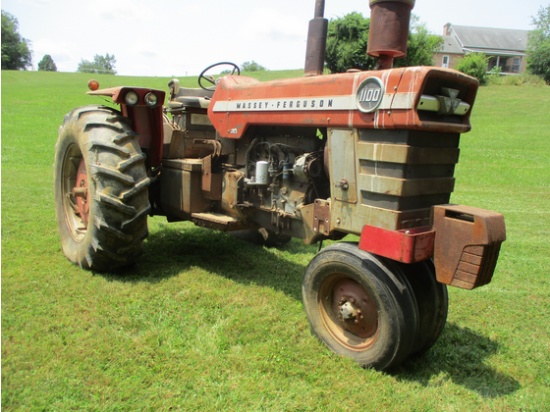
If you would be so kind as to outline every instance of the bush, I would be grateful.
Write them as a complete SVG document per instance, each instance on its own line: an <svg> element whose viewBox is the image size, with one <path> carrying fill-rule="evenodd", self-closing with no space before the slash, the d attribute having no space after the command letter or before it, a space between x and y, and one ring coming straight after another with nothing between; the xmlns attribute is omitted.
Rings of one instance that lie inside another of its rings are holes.
<svg viewBox="0 0 550 412"><path fill-rule="evenodd" d="M487 68L488 58L482 53L470 53L460 60L457 66L457 70L469 75L478 79L481 85L485 85L487 82Z"/></svg>
<svg viewBox="0 0 550 412"><path fill-rule="evenodd" d="M531 74L526 73L518 75L488 76L488 84L492 86L522 86L526 85L531 86L545 86L545 82L543 78L539 76Z"/></svg>

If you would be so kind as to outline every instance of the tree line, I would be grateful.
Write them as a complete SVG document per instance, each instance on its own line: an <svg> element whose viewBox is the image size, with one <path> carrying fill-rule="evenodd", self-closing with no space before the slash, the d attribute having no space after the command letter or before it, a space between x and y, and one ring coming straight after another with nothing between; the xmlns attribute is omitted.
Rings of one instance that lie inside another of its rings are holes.
<svg viewBox="0 0 550 412"><path fill-rule="evenodd" d="M343 17L329 20L325 61L326 68L333 73L344 72L351 68L369 70L376 68L377 61L366 54L370 21L360 13L353 12ZM32 54L29 40L22 37L18 31L18 22L14 15L1 10L1 34L2 70L25 70L32 66ZM528 48L528 71L541 77L550 85L550 5L539 8L538 15L531 20L535 28L529 35ZM430 34L425 25L419 23L417 17L413 16L408 44L408 53L406 57L395 61L395 67L433 65L433 55L441 48L443 40L441 36ZM77 68L77 72L115 74L116 56L108 54L102 55L95 55L92 61L82 59ZM478 78L482 83L486 74L487 62L486 57L477 53L472 53L465 56L458 66L459 70ZM57 67L51 56L47 53L38 64L38 71L57 71ZM243 62L243 70L254 71L267 69L253 61Z"/></svg>

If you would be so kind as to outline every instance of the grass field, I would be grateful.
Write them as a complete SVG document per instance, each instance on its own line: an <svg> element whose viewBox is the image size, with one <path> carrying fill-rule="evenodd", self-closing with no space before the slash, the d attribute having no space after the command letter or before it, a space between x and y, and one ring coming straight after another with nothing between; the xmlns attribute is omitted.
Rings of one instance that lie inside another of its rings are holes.
<svg viewBox="0 0 550 412"><path fill-rule="evenodd" d="M102 102L99 98L85 96L88 75L76 74L2 71L2 411L133 410L166 411L170 410L239 411L275 410L372 411L542 411L550 405L550 87L491 86L480 90L472 120L474 130L461 138L461 155L453 201L503 212L506 218L507 236L492 284L471 292L449 287L450 305L448 323L439 341L425 356L409 360L392 374L361 369L349 360L335 356L311 335L301 301L301 276L317 249L295 240L280 250L260 248L187 223L168 224L163 218L150 219L150 235L145 244L145 254L126 276L85 272L67 262L60 249L54 215L52 169L57 131L65 113L77 106ZM165 88L169 78L133 78L98 76L102 87L124 84ZM191 86L196 79L182 79L182 83ZM272 77L291 73L266 73Z"/></svg>

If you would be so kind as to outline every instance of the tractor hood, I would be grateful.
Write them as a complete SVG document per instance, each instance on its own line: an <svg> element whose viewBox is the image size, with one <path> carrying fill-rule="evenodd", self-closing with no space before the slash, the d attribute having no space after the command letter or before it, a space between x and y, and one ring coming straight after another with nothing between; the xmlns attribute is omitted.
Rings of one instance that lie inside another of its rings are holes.
<svg viewBox="0 0 550 412"><path fill-rule="evenodd" d="M350 128L401 129L462 133L470 130L470 110L474 102L478 86L477 80L453 70L430 67L413 67L387 70L349 73L262 82L245 76L227 76L220 79L208 110L209 117L219 134L226 138L240 138L250 126L258 125L283 126L288 125L297 126Z"/></svg>

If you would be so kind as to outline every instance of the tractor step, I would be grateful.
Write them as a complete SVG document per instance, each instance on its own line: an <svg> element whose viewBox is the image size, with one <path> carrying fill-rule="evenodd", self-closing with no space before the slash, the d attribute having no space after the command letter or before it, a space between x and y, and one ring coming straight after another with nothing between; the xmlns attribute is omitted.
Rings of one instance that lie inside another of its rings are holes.
<svg viewBox="0 0 550 412"><path fill-rule="evenodd" d="M235 230L242 229L244 226L241 221L236 218L227 215L216 213L193 213L191 216L194 224L198 226L224 231L230 231Z"/></svg>

